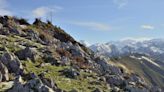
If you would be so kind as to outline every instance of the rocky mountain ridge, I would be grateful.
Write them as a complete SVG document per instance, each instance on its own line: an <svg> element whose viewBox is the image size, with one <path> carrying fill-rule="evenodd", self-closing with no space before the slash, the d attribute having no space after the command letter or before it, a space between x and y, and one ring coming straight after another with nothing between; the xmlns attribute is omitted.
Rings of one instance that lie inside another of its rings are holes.
<svg viewBox="0 0 164 92"><path fill-rule="evenodd" d="M101 55L105 55L111 57L127 55L134 54L134 53L143 54L147 55L162 62L164 62L163 60L164 58L164 48L163 50L164 44L164 40L162 39L152 39L140 41L135 40L131 39L128 39L120 41L115 41L102 44L94 44L89 47L98 54L100 53Z"/></svg>
<svg viewBox="0 0 164 92"><path fill-rule="evenodd" d="M149 85L159 86L163 88L164 86L164 79L163 74L164 76L164 70L163 65L162 65L154 60L154 59L149 57L149 56L138 54L133 54L129 56L123 56L118 58L112 59L111 58L111 62L125 66L128 69L126 70L131 70L129 71L137 74L143 77L147 83L151 84Z"/></svg>
<svg viewBox="0 0 164 92"><path fill-rule="evenodd" d="M25 19L7 16L0 16L0 77L0 91L5 92L110 92L108 91L117 92L121 91L130 92L162 92L161 88L150 85L145 82L144 79L136 74L126 72L122 67L118 67L114 65L109 64L107 59L97 56L89 49L75 40L68 34L63 31L60 27L54 26L51 22L47 21L47 23L43 22L39 19L36 19L33 24L29 24Z"/></svg>

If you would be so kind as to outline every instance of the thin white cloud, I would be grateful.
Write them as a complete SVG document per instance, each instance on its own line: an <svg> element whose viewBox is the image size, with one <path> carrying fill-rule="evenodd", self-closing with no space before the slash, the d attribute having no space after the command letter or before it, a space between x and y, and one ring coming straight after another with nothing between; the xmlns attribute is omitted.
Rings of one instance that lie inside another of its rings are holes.
<svg viewBox="0 0 164 92"><path fill-rule="evenodd" d="M76 26L80 26L90 29L88 30L93 30L96 31L94 30L99 31L107 31L111 30L111 27L107 24L96 22L73 22L70 24L78 25Z"/></svg>
<svg viewBox="0 0 164 92"><path fill-rule="evenodd" d="M141 28L147 30L154 30L156 28L154 26L150 25L141 25Z"/></svg>
<svg viewBox="0 0 164 92"><path fill-rule="evenodd" d="M128 4L128 0L113 0L113 2L116 6L117 4L117 6L119 9L122 8Z"/></svg>
<svg viewBox="0 0 164 92"><path fill-rule="evenodd" d="M119 40L122 41L131 40L139 42L150 40L154 38L146 37L126 37Z"/></svg>
<svg viewBox="0 0 164 92"><path fill-rule="evenodd" d="M50 13L55 13L62 9L62 7L54 6L56 7L46 7L42 6L44 7L39 7L33 10L32 13L34 17L44 17L48 15L50 15Z"/></svg>
<svg viewBox="0 0 164 92"><path fill-rule="evenodd" d="M0 15L3 15L1 16L6 15L12 15L12 12L7 9L8 7L8 5L7 0L0 0Z"/></svg>
<svg viewBox="0 0 164 92"><path fill-rule="evenodd" d="M4 9L0 9L0 15L3 15L1 16L6 15L11 15L13 14L9 11Z"/></svg>

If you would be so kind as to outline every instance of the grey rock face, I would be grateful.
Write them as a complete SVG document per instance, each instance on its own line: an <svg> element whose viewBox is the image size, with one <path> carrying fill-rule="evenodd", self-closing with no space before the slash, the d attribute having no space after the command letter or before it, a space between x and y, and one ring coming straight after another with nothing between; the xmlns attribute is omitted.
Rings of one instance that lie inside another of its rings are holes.
<svg viewBox="0 0 164 92"><path fill-rule="evenodd" d="M68 61L70 61L68 57L62 56L61 59L61 64L64 65L70 65L70 62Z"/></svg>
<svg viewBox="0 0 164 92"><path fill-rule="evenodd" d="M22 31L18 29L14 28L10 28L9 31L11 34L15 34L18 35L22 34Z"/></svg>
<svg viewBox="0 0 164 92"><path fill-rule="evenodd" d="M121 76L106 76L106 79L108 83L112 86L119 86L123 84L124 80Z"/></svg>
<svg viewBox="0 0 164 92"><path fill-rule="evenodd" d="M20 60L27 60L28 58L32 60L33 61L35 61L37 58L37 54L35 50L29 47L26 47L26 48L17 52L16 53L16 54Z"/></svg>
<svg viewBox="0 0 164 92"><path fill-rule="evenodd" d="M84 52L79 45L74 45L76 46L72 46L71 45L70 50L73 56L79 56L84 57Z"/></svg>
<svg viewBox="0 0 164 92"><path fill-rule="evenodd" d="M32 30L26 30L27 35L26 35L28 39L32 40L36 40L38 42L42 44L46 44L48 41L46 39L42 39L40 38L38 33Z"/></svg>
<svg viewBox="0 0 164 92"><path fill-rule="evenodd" d="M38 33L33 31L34 30L26 30L28 38L29 36L31 40L38 39Z"/></svg>
<svg viewBox="0 0 164 92"><path fill-rule="evenodd" d="M54 92L52 89L42 83L41 80L37 79L33 79L27 82L28 83L22 84L21 82L17 81L15 81L14 86L12 88L11 90L10 88L8 92Z"/></svg>
<svg viewBox="0 0 164 92"><path fill-rule="evenodd" d="M48 79L47 77L46 79L44 73L41 73L39 76L39 77L43 83L45 85L46 85L54 90L57 90L58 86L57 88L57 85L52 78Z"/></svg>
<svg viewBox="0 0 164 92"><path fill-rule="evenodd" d="M9 72L12 72L18 74L22 68L22 65L20 61L14 54L8 52L4 54L3 54L1 58L2 63L8 68Z"/></svg>
<svg viewBox="0 0 164 92"><path fill-rule="evenodd" d="M111 71L111 73L117 75L121 75L122 73L120 68L110 65L110 67L109 67Z"/></svg>
<svg viewBox="0 0 164 92"><path fill-rule="evenodd" d="M57 66L61 63L59 61L55 59L52 55L45 55L44 58L45 62L50 63L52 65L57 65Z"/></svg>
<svg viewBox="0 0 164 92"><path fill-rule="evenodd" d="M98 70L96 71L100 71L101 74L110 73L111 73L110 66L107 62L107 60L105 59L97 58L96 60L96 64L97 63L99 67L97 68Z"/></svg>
<svg viewBox="0 0 164 92"><path fill-rule="evenodd" d="M59 72L63 73L61 74L64 75L69 78L75 79L76 77L80 75L80 73L73 69L65 69Z"/></svg>

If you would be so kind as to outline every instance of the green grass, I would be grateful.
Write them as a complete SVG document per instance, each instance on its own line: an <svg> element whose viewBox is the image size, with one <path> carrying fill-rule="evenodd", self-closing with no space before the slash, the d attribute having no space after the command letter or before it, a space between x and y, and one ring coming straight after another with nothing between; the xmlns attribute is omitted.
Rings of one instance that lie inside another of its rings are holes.
<svg viewBox="0 0 164 92"><path fill-rule="evenodd" d="M94 82L98 81L99 82L96 78L92 77L92 76L96 76L96 74L92 73L80 72L80 76L75 79L66 78L65 76L61 75L59 71L67 68L71 68L68 66L54 66L50 65L39 68L35 66L39 65L38 64L38 62L34 63L30 61L24 61L24 65L27 67L25 68L27 73L32 72L33 72L38 75L39 74L47 70L48 70L48 72L45 76L48 78L52 78L53 79L56 84L57 82L58 87L62 89L68 91L72 91L70 90L75 89L81 92L90 92L94 90L95 88L99 88L103 90L105 91L103 92L108 92L106 84L104 82L100 82L100 84L101 85L95 84L90 84L90 82ZM91 77L85 78L83 77L85 76L89 76Z"/></svg>
<svg viewBox="0 0 164 92"><path fill-rule="evenodd" d="M159 73L154 71L150 68L148 66L144 65L145 66L143 70L147 73L147 76L149 76L150 80L154 81L154 82L162 87L164 87L163 81L160 80L164 79L164 77L160 74ZM150 77L150 75L151 75L151 76Z"/></svg>
<svg viewBox="0 0 164 92"><path fill-rule="evenodd" d="M30 73L32 72L38 75L43 72L48 70L48 73L45 74L45 77L53 79L56 84L57 82L58 87L62 89L68 91L72 91L70 90L75 89L81 92L90 92L97 88L99 88L103 90L105 92L109 92L109 91L105 82L101 82L94 76L98 76L94 73L88 73L81 71L80 72L80 76L77 77L77 79L72 79L68 78L63 75L61 75L59 71L63 70L67 68L71 68L71 66L55 66L49 65L42 67L35 67L40 63L45 61L39 60L35 62L27 61L22 61L23 66L24 64L25 71L26 73ZM40 44L41 43L35 43L37 42L33 41L23 38L19 36L13 35L6 36L0 35L0 47L6 47L9 51L14 53L15 52L21 49L23 49L23 46L20 46L21 43L27 43L29 45L37 47L37 49L42 48L46 47L45 46ZM41 31L32 26L30 26L28 27L36 31ZM100 84L91 84L91 82L97 82ZM0 52L0 56L1 55L5 52ZM88 78L84 77L87 76L88 76Z"/></svg>
<svg viewBox="0 0 164 92"><path fill-rule="evenodd" d="M14 53L15 52L21 50L23 46L19 45L22 43L25 43L31 46L34 46L38 48L38 49L41 48L46 47L42 45L43 44L37 43L36 42L20 37L15 35L11 35L7 36L0 35L0 41L1 39L0 46L0 47L4 48L4 47L8 48L9 51Z"/></svg>
<svg viewBox="0 0 164 92"><path fill-rule="evenodd" d="M150 85L154 82L162 87L164 87L163 83L162 82L164 81L162 81L164 78L164 76L163 76L157 72L155 72L155 71L151 69L152 68L144 64L141 64L140 61L127 57L124 57L118 60L113 60L110 62L118 62L126 66L129 70L133 70L133 72L139 75L144 78L145 81Z"/></svg>

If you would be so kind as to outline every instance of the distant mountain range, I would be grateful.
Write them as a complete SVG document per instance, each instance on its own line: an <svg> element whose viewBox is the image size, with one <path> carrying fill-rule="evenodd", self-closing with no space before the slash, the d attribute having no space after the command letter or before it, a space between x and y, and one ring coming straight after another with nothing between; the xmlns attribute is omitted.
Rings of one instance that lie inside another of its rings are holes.
<svg viewBox="0 0 164 92"><path fill-rule="evenodd" d="M97 44L99 43L90 46L91 49L98 54L99 54L111 57L123 56L133 54L135 53L142 54L149 56L159 61L164 62L164 39L153 39L140 41L132 39L125 39L127 40L115 41L102 44Z"/></svg>

